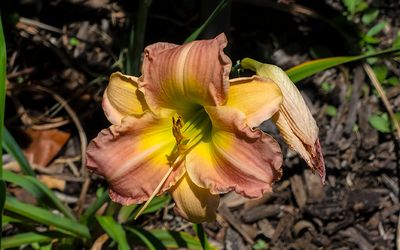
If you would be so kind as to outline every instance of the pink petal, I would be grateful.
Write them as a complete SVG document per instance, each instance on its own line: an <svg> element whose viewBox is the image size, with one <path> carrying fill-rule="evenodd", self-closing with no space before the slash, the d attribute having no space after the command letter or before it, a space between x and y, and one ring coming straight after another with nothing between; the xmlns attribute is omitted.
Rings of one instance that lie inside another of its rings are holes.
<svg viewBox="0 0 400 250"><path fill-rule="evenodd" d="M168 155L170 155L175 144L175 139L172 135L172 122L168 119L157 119L150 113L146 113L140 118L129 116L122 120L122 125L114 125L107 129L101 131L97 137L89 143L87 154L87 164L88 168L105 177L110 186L110 197L115 201L124 204L140 203L147 200L154 191L171 166L169 162ZM165 183L160 193L167 190L181 178L185 171L182 164L176 167Z"/></svg>
<svg viewBox="0 0 400 250"><path fill-rule="evenodd" d="M213 130L208 140L204 140L197 145L186 157L186 166L188 174L193 182L197 185L204 188L210 189L212 194L216 194L225 193L232 190L240 194L250 198L260 198L264 192L271 191L271 186L274 181L280 178L281 174L282 157L280 148L277 142L271 137L258 129L252 130L245 124L246 120L244 114L237 110L224 106L221 107L206 107L206 111L210 115L213 125Z"/></svg>
<svg viewBox="0 0 400 250"><path fill-rule="evenodd" d="M186 110L199 105L218 105L223 104L226 100L226 93L229 86L229 74L231 66L231 60L224 54L223 49L227 45L226 35L222 34L211 40L206 40L196 41L180 46L162 43L158 43L148 46L145 50L145 56L142 71L143 75L139 80L140 89L144 92L147 103L152 111L157 112L160 107L179 110L183 109Z"/></svg>
<svg viewBox="0 0 400 250"><path fill-rule="evenodd" d="M172 187L170 191L174 200L176 204L175 208L175 212L185 219L191 222L195 223L199 223L207 221L214 221L216 217L216 213L219 203L219 195L212 195L209 190L196 186L190 179L186 173L176 185Z"/></svg>

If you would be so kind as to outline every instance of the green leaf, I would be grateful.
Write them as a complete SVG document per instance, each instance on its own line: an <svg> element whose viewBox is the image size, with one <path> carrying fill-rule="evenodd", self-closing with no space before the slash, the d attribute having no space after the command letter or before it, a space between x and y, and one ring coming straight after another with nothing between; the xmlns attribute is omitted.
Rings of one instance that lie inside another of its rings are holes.
<svg viewBox="0 0 400 250"><path fill-rule="evenodd" d="M20 166L22 171L26 174L28 175L35 176L35 174L26 158L21 149L12 136L6 128L4 128L3 135L3 139L2 144L6 151L13 156Z"/></svg>
<svg viewBox="0 0 400 250"><path fill-rule="evenodd" d="M136 237L150 250L157 250L166 248L162 245L162 243L161 242L148 232L144 230L139 228L128 227L126 228L128 232L134 234L132 235Z"/></svg>
<svg viewBox="0 0 400 250"><path fill-rule="evenodd" d="M399 32L398 30L397 35L392 45L393 48L398 47L400 47L400 30Z"/></svg>
<svg viewBox="0 0 400 250"><path fill-rule="evenodd" d="M3 132L4 120L5 104L6 82L6 47L1 18L0 14L0 141L4 140L2 139ZM6 192L5 184L3 181L3 176L2 147L0 147L0 224L2 224L3 211L5 202ZM0 247L2 244L2 235L0 232Z"/></svg>
<svg viewBox="0 0 400 250"><path fill-rule="evenodd" d="M2 248L0 249L15 248L34 243L38 243L49 242L53 240L55 236L50 236L45 234L41 234L32 232L27 232L29 233L22 233L7 237L6 236L3 240Z"/></svg>
<svg viewBox="0 0 400 250"><path fill-rule="evenodd" d="M72 37L71 39L70 37L69 43L71 46L75 46L79 45L80 42L79 41L76 37Z"/></svg>
<svg viewBox="0 0 400 250"><path fill-rule="evenodd" d="M306 62L289 69L286 72L294 83L304 79L314 74L322 71L342 64L364 59L368 58L381 56L395 53L400 51L400 47L395 47L397 48L393 48L386 50L377 52L369 53L357 56L352 56L334 57L314 60Z"/></svg>
<svg viewBox="0 0 400 250"><path fill-rule="evenodd" d="M94 202L87 208L83 214L83 215L80 220L81 223L87 224L87 223L95 214L105 203L110 201L109 195L107 190L100 193L100 194L97 198L95 202Z"/></svg>
<svg viewBox="0 0 400 250"><path fill-rule="evenodd" d="M368 36L372 37L376 35L384 29L386 24L385 22L380 22L378 23L371 28L366 34Z"/></svg>
<svg viewBox="0 0 400 250"><path fill-rule="evenodd" d="M210 250L210 246L208 241L207 236L204 231L202 224L193 224L194 229L199 239L203 249L206 250Z"/></svg>
<svg viewBox="0 0 400 250"><path fill-rule="evenodd" d="M5 215L3 215L2 227L3 227L8 224L13 223L25 223L22 220L15 218Z"/></svg>
<svg viewBox="0 0 400 250"><path fill-rule="evenodd" d="M379 10L375 9L371 9L367 10L363 15L362 18L362 22L366 25L367 25L373 22L379 15Z"/></svg>
<svg viewBox="0 0 400 250"><path fill-rule="evenodd" d="M259 239L253 246L253 249L256 250L263 250L268 249L269 245L263 240Z"/></svg>
<svg viewBox="0 0 400 250"><path fill-rule="evenodd" d="M380 40L377 38L371 36L365 35L362 38L362 40L366 42L368 44L376 44L380 43Z"/></svg>
<svg viewBox="0 0 400 250"><path fill-rule="evenodd" d="M162 196L158 196L152 199L150 203L142 213L143 214L141 215L155 212L161 209L167 204L170 202L170 196L168 195L164 195ZM131 206L122 207L118 216L119 221L124 222L133 219L139 211L140 210L140 206L131 205Z"/></svg>
<svg viewBox="0 0 400 250"><path fill-rule="evenodd" d="M164 195L162 196L158 196L154 198L153 199L148 206L143 212L142 214L146 214L155 212L162 208L167 204L170 202L170 196L168 195Z"/></svg>
<svg viewBox="0 0 400 250"><path fill-rule="evenodd" d="M134 211L138 208L138 205L136 204L131 204L133 205L126 206L122 206L118 214L118 220L120 223L124 223L127 222L132 215Z"/></svg>
<svg viewBox="0 0 400 250"><path fill-rule="evenodd" d="M394 76L393 76L389 78L384 83L390 84L388 85L392 85L394 86L399 85L400 81L400 79L398 77Z"/></svg>
<svg viewBox="0 0 400 250"><path fill-rule="evenodd" d="M11 213L16 214L45 225L52 226L64 233L64 232L72 235L87 239L90 238L89 230L86 226L79 223L68 218L62 217L54 214L45 209L21 202L10 196L6 196L5 209L6 210Z"/></svg>
<svg viewBox="0 0 400 250"><path fill-rule="evenodd" d="M211 14L204 23L191 34L184 42L185 43L187 43L196 40L198 37L203 31L219 14L231 1L232 0L222 0Z"/></svg>
<svg viewBox="0 0 400 250"><path fill-rule="evenodd" d="M368 5L365 1L361 0L342 0L343 4L345 5L347 9L350 13L352 15L353 15L364 10L368 7Z"/></svg>
<svg viewBox="0 0 400 250"><path fill-rule="evenodd" d="M388 69L385 64L380 64L375 66L374 65L373 70L379 82L383 82L386 78L388 74Z"/></svg>
<svg viewBox="0 0 400 250"><path fill-rule="evenodd" d="M329 116L333 117L336 116L337 112L337 111L336 107L329 105L327 105L326 108L325 113Z"/></svg>
<svg viewBox="0 0 400 250"><path fill-rule="evenodd" d="M395 116L395 118L399 123L400 121L400 112L396 112L394 116Z"/></svg>
<svg viewBox="0 0 400 250"><path fill-rule="evenodd" d="M175 232L166 230L156 229L154 230L150 230L150 233L155 237L162 242L163 245L167 248L181 248L195 250L202 250L203 248L199 240L199 239L184 232ZM211 245L210 244L210 249L218 249Z"/></svg>
<svg viewBox="0 0 400 250"><path fill-rule="evenodd" d="M334 85L328 82L323 82L321 85L322 90L326 93L329 93L334 87Z"/></svg>
<svg viewBox="0 0 400 250"><path fill-rule="evenodd" d="M122 226L115 221L111 216L97 216L96 218L99 223L104 230L112 239L118 243L118 249L121 250L127 250L131 249L127 241L126 235L124 230Z"/></svg>
<svg viewBox="0 0 400 250"><path fill-rule="evenodd" d="M140 73L141 56L143 51L147 20L148 10L153 0L139 0L139 4L136 19L135 25L132 29L132 33L130 39L133 38L133 47L128 48L128 51L132 51L132 53L129 53L128 57L132 57L133 61L132 62L132 68L130 71L130 75L139 75ZM132 46L132 44L129 45Z"/></svg>
<svg viewBox="0 0 400 250"><path fill-rule="evenodd" d="M390 123L388 116L385 112L384 114L378 115L371 115L368 120L371 126L373 127L380 132L385 133L389 133L391 132Z"/></svg>
<svg viewBox="0 0 400 250"><path fill-rule="evenodd" d="M40 200L47 204L47 203L51 203L55 207L71 219L76 220L75 216L69 207L64 205L54 194L50 189L34 177L15 174L10 171L4 170L3 179L7 182L13 183L14 184L20 186Z"/></svg>

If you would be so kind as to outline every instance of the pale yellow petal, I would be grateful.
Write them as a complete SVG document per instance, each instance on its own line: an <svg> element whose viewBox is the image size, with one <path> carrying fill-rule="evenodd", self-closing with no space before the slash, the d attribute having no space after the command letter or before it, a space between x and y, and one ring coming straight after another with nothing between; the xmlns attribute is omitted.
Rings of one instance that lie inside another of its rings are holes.
<svg viewBox="0 0 400 250"><path fill-rule="evenodd" d="M175 208L175 212L185 219L191 222L196 223L207 222L214 221L216 217L216 212L220 201L219 195L212 195L208 189L201 188L195 185L186 173L175 186L171 189L171 193L174 200L176 204Z"/></svg>
<svg viewBox="0 0 400 250"><path fill-rule="evenodd" d="M256 76L251 77L243 77L230 80L231 84L229 91L229 97L226 105L241 110L246 116L247 124L251 127L257 127L264 121L269 119L278 111L283 99L280 89L272 80Z"/></svg>
<svg viewBox="0 0 400 250"><path fill-rule="evenodd" d="M147 109L147 105L144 99L143 93L138 90L138 80L136 77L125 75L119 72L115 72L110 77L109 84L104 93L103 98L103 109L108 120L113 124L120 125L123 117L130 115L142 115L145 110Z"/></svg>

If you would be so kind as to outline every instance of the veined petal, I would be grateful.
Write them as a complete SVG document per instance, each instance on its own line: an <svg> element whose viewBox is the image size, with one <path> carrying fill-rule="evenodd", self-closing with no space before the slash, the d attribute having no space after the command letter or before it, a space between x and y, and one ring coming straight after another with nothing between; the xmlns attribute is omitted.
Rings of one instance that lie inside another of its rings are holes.
<svg viewBox="0 0 400 250"><path fill-rule="evenodd" d="M282 157L280 148L277 142L271 137L258 129L253 130L247 126L244 114L237 110L224 106L218 107L207 107L205 108L212 121L213 129L209 138L204 140L198 144L190 151L186 157L186 167L188 174L193 182L197 185L204 188L210 189L212 194L216 194L225 193L233 190L240 194L250 198L260 198L264 192L271 191L271 186L274 181L280 178L281 174Z"/></svg>
<svg viewBox="0 0 400 250"><path fill-rule="evenodd" d="M100 132L98 136L89 144L87 152L87 164L88 168L105 177L110 186L110 196L112 200L126 205L146 201L156 188L171 167L171 154L175 144L175 140L172 134L172 123L170 119L159 119L154 117L150 112L146 112L142 117L129 116L124 118L121 125L114 125ZM172 173L164 184L160 192L161 193L169 189L183 175L185 170L182 164L176 166Z"/></svg>
<svg viewBox="0 0 400 250"><path fill-rule="evenodd" d="M195 223L199 223L207 221L211 221L215 220L216 214L217 209L219 204L219 195L212 195L208 189L201 188L197 186L192 182L187 174L185 174L176 185L173 186L170 191L174 200L176 204L174 209L176 213L185 219L191 222Z"/></svg>
<svg viewBox="0 0 400 250"><path fill-rule="evenodd" d="M246 115L247 123L250 127L257 127L264 121L269 119L278 111L283 99L280 89L272 80L263 78L256 76L251 77L247 77L232 79L229 91L229 97L226 105L240 110Z"/></svg>
<svg viewBox="0 0 400 250"><path fill-rule="evenodd" d="M143 93L138 90L138 80L136 77L125 75L119 72L114 72L110 77L109 84L104 93L102 106L106 116L109 121L113 124L120 125L123 117L130 115L142 115L145 110L147 109L147 105L144 98Z"/></svg>
<svg viewBox="0 0 400 250"><path fill-rule="evenodd" d="M203 105L220 105L226 102L226 93L229 86L229 74L231 66L231 60L224 54L223 49L227 45L226 35L222 34L211 40L206 40L196 41L179 46L170 45L168 46L164 43L157 43L146 47L142 70L143 75L139 80L140 89L145 93L146 100L151 110L157 113L161 107L179 110L187 110L194 106Z"/></svg>
<svg viewBox="0 0 400 250"><path fill-rule="evenodd" d="M258 75L272 79L281 89L283 96L283 102L279 111L273 118L281 133L286 143L294 150L298 152L301 156L313 170L317 170L323 182L325 181L325 166L318 135L318 128L316 123L301 94L290 79L283 70L276 66L267 64L263 64L247 58L242 61L242 67L254 69Z"/></svg>

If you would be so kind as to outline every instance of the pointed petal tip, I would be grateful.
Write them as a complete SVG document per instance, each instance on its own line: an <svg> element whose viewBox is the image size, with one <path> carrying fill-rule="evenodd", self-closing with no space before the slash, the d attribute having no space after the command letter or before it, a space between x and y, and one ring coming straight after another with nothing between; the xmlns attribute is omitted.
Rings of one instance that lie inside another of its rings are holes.
<svg viewBox="0 0 400 250"><path fill-rule="evenodd" d="M318 172L321 178L321 181L323 185L325 184L326 174L325 164L324 159L322 152L322 150L319 139L318 137L317 139L314 146L315 148L315 156L311 159L313 159L313 166Z"/></svg>

